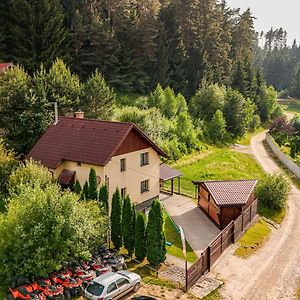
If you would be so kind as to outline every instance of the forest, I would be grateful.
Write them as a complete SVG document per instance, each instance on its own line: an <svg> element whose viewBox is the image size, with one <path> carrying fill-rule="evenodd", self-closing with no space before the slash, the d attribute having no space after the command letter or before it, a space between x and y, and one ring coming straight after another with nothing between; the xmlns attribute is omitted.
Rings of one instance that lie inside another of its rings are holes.
<svg viewBox="0 0 300 300"><path fill-rule="evenodd" d="M263 71L257 64L258 39L253 24L254 17L250 10L242 11L230 8L225 1L211 0L150 0L146 1L128 0L39 0L1 0L0 5L0 60L12 61L17 67L0 77L0 126L5 132L6 142L18 153L26 153L53 120L53 103L58 102L60 115L79 109L84 110L89 118L135 122L140 127L174 159L201 148L203 143L219 143L232 141L283 113L275 103L276 91L265 82Z"/></svg>
<svg viewBox="0 0 300 300"><path fill-rule="evenodd" d="M300 47L294 38L292 45L288 45L288 33L283 28L275 29L271 28L267 33L262 32L259 36L259 40L261 41L261 46L257 48L255 59L255 64L263 69L265 78L268 84L271 85L280 92L280 97L285 98L289 96L300 98Z"/></svg>

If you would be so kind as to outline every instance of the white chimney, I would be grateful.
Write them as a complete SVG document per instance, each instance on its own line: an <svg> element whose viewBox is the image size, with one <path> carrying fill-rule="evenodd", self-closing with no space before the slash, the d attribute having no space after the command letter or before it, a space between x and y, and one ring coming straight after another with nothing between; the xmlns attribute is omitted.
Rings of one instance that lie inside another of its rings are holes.
<svg viewBox="0 0 300 300"><path fill-rule="evenodd" d="M54 104L55 119L54 124L52 125L57 125L58 121L58 106L56 101Z"/></svg>

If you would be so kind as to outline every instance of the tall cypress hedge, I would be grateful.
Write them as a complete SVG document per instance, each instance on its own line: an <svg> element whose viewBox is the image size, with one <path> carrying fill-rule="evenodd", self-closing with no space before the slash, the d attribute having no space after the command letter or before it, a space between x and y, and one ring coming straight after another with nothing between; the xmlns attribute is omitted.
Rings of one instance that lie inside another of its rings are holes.
<svg viewBox="0 0 300 300"><path fill-rule="evenodd" d="M127 195L123 201L122 222L122 228L123 242L124 246L127 250L129 255L131 256L132 255L134 251L135 236L134 232L135 222L134 216L135 217L134 209L131 203L129 196L128 197Z"/></svg>
<svg viewBox="0 0 300 300"><path fill-rule="evenodd" d="M110 215L111 221L111 240L116 248L117 249L119 249L122 245L122 201L119 189L117 188L112 198L112 202L111 217Z"/></svg>
<svg viewBox="0 0 300 300"><path fill-rule="evenodd" d="M143 261L146 256L147 252L146 241L146 220L144 214L139 212L138 214L137 212L135 227L135 255L138 260Z"/></svg>

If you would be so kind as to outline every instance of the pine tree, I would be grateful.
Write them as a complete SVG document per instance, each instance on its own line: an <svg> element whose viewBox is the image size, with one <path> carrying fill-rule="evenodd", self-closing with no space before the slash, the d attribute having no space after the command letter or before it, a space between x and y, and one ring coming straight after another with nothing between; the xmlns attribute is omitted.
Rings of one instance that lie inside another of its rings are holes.
<svg viewBox="0 0 300 300"><path fill-rule="evenodd" d="M118 187L112 197L112 202L111 217L110 215L111 221L111 239L116 249L119 249L122 245L122 201L120 193Z"/></svg>
<svg viewBox="0 0 300 300"><path fill-rule="evenodd" d="M97 200L98 195L97 186L97 177L96 172L94 168L91 168L89 174L89 185L88 198L91 200Z"/></svg>
<svg viewBox="0 0 300 300"><path fill-rule="evenodd" d="M146 256L147 252L146 239L146 222L144 214L140 213L137 213L136 219L135 230L135 254L136 258L140 261L143 261Z"/></svg>
<svg viewBox="0 0 300 300"><path fill-rule="evenodd" d="M67 33L64 27L64 13L61 4L59 0L42 0L38 1L30 0L17 0L13 2L5 0L0 2L0 30L3 34L3 39L4 49L2 49L5 60L15 62L21 64L28 71L32 74L42 63L48 68L56 57L66 57L68 44L67 41Z"/></svg>
<svg viewBox="0 0 300 300"><path fill-rule="evenodd" d="M104 207L104 208L107 213L109 209L108 205L109 199L109 193L108 188L106 184L104 184L100 187L99 191L99 195L98 197L100 206Z"/></svg>
<svg viewBox="0 0 300 300"><path fill-rule="evenodd" d="M147 241L147 258L150 264L156 266L166 260L166 249L165 244L164 225L163 216L161 204L160 204L159 200L153 200L149 214L147 227L146 231Z"/></svg>
<svg viewBox="0 0 300 300"><path fill-rule="evenodd" d="M104 78L100 72L97 69L94 74L84 83L82 89L80 103L81 101L81 107L86 113L87 118L107 120L111 119L115 101L115 95L113 91L107 84Z"/></svg>
<svg viewBox="0 0 300 300"><path fill-rule="evenodd" d="M74 186L74 191L75 193L80 195L82 191L82 189L79 181L77 179Z"/></svg>
<svg viewBox="0 0 300 300"><path fill-rule="evenodd" d="M122 228L123 242L124 246L127 250L129 255L131 256L133 254L134 250L135 238L134 240L135 235L134 232L134 223L135 225L134 213L129 196L128 197L127 195L123 201L122 220Z"/></svg>
<svg viewBox="0 0 300 300"><path fill-rule="evenodd" d="M82 191L82 196L81 198L85 200L89 200L89 186L87 180L83 186Z"/></svg>

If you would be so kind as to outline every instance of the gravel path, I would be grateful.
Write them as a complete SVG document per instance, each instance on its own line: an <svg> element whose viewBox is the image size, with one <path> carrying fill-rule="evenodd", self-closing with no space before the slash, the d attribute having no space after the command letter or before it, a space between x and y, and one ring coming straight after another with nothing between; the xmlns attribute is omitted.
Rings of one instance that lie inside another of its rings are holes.
<svg viewBox="0 0 300 300"><path fill-rule="evenodd" d="M221 289L222 299L243 299L247 300L253 299L257 300L262 299L296 299L296 292L298 288L300 276L300 192L294 185L292 191L289 197L289 204L287 216L280 227L276 230L274 229L271 236L264 246L255 254L246 260L233 256L234 248L229 249L228 253L220 259L212 271L212 275L217 277L225 281L225 286ZM263 141L265 137L265 132L254 137L251 142L251 148L254 155L257 160L268 173L276 172L280 169L269 156L266 151L263 145Z"/></svg>

